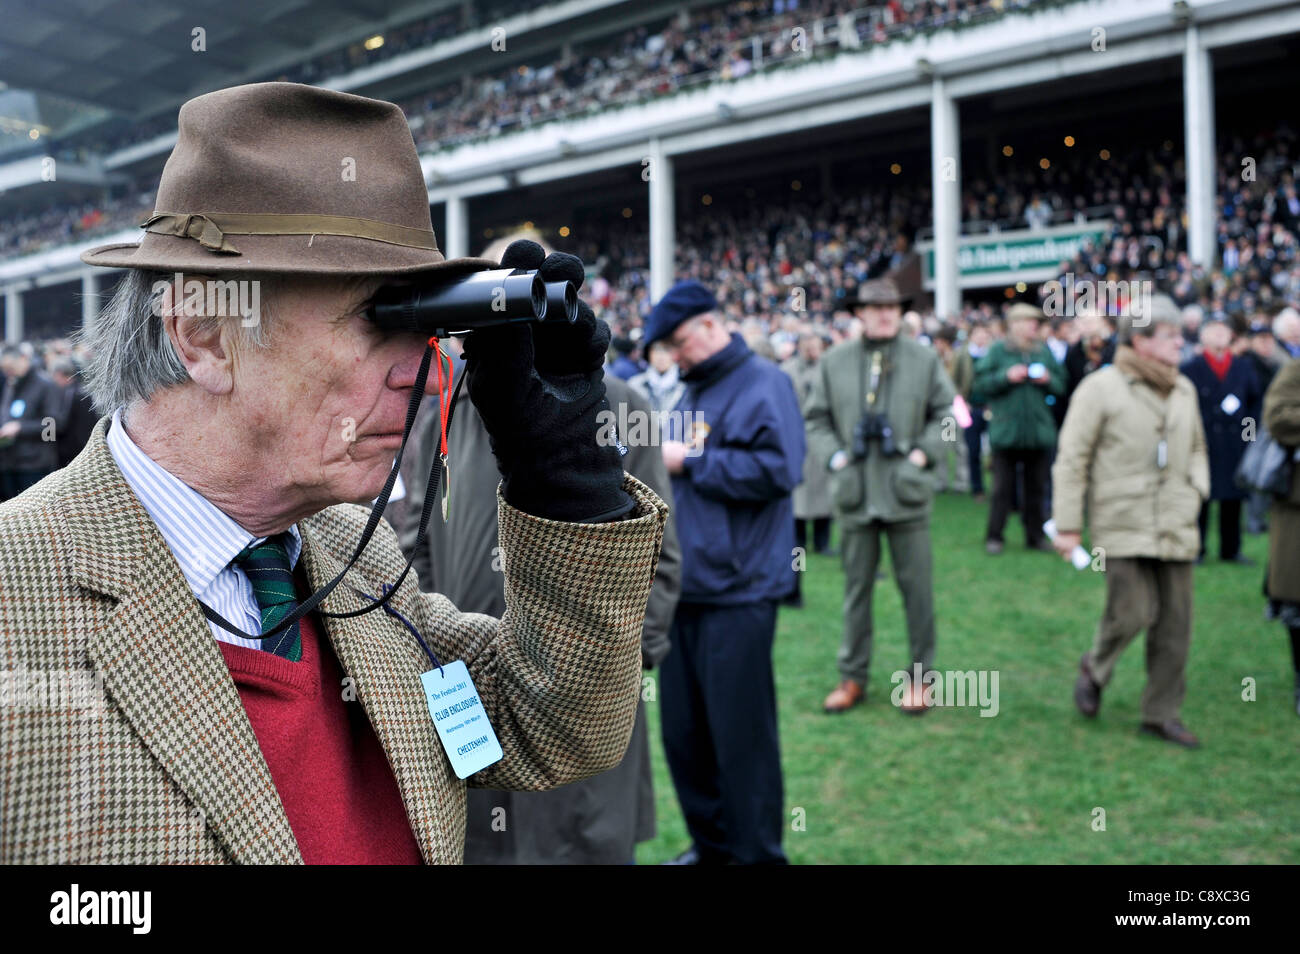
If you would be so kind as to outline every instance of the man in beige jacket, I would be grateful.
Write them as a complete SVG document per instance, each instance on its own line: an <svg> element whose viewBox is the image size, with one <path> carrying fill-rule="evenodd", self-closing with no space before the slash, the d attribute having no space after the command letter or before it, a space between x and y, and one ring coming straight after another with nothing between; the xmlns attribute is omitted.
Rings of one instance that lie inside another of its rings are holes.
<svg viewBox="0 0 1300 954"><path fill-rule="evenodd" d="M1209 467L1196 390L1178 371L1181 340L1179 312L1172 299L1155 295L1146 323L1123 318L1115 363L1085 377L1076 391L1063 425L1053 476L1057 550L1067 558L1080 543L1085 511L1089 519L1092 545L1104 555L1108 599L1090 651L1082 656L1074 701L1086 717L1097 715L1102 687L1109 681L1119 656L1139 631L1146 628L1148 681L1142 699L1142 732L1194 749L1200 742L1179 722L1179 711L1185 691L1184 673L1192 628L1192 575L1199 544L1197 515L1209 492Z"/></svg>

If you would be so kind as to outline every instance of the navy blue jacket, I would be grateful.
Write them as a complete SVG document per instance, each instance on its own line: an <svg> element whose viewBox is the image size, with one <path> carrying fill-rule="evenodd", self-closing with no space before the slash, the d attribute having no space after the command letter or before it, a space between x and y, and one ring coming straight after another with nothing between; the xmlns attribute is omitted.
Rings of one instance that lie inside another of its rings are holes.
<svg viewBox="0 0 1300 954"><path fill-rule="evenodd" d="M682 550L682 602L732 605L785 597L794 587L794 532L792 490L801 482L805 452L804 424L791 380L774 364L753 354L738 334L733 334L729 346L682 376L688 387L676 410L682 414L687 432L704 433L701 453L690 452L684 463L684 474L673 476L674 514Z"/></svg>
<svg viewBox="0 0 1300 954"><path fill-rule="evenodd" d="M1247 495L1235 485L1234 475L1246 448L1246 418L1253 418L1255 428L1261 427L1259 415L1262 391L1252 365L1240 357L1234 357L1223 381L1219 379L1201 354L1181 366L1181 373L1190 379L1197 389L1204 427L1211 474L1211 500L1242 499ZM1238 405L1230 415L1223 409L1223 402L1230 394L1236 397Z"/></svg>
<svg viewBox="0 0 1300 954"><path fill-rule="evenodd" d="M609 366L607 373L625 381L645 370L643 364L626 355L620 355Z"/></svg>

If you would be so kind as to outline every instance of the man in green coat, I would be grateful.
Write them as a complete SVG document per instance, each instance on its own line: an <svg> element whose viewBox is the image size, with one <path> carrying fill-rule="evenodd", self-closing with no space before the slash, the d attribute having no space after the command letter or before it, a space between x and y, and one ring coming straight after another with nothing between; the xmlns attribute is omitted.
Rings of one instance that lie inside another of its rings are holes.
<svg viewBox="0 0 1300 954"><path fill-rule="evenodd" d="M830 473L832 501L842 527L842 555L846 578L843 643L838 658L841 681L824 702L827 712L842 712L863 701L871 659L872 641L871 601L883 535L888 538L895 578L904 599L912 661L928 672L934 658L935 636L929 519L934 491L933 469L944 453L945 420L952 416L953 387L936 353L899 332L903 299L894 281L887 278L862 283L855 311L864 323L863 336L837 345L824 355L804 412L811 455ZM925 711L921 684L910 678L904 687L902 709L916 715ZM961 438L954 420L946 427L954 440Z"/></svg>
<svg viewBox="0 0 1300 954"><path fill-rule="evenodd" d="M986 355L976 364L973 402L987 404L992 414L989 435L992 450L994 488L986 535L986 551L994 556L1003 550L1003 532L1014 501L1018 466L1023 467L1023 492L1020 501L1027 546L1031 549L1053 550L1041 529L1046 519L1044 499L1057 431L1050 401L1061 400L1065 392L1065 373L1037 332L1044 313L1029 303L1017 303L1007 311L1008 336L992 345Z"/></svg>

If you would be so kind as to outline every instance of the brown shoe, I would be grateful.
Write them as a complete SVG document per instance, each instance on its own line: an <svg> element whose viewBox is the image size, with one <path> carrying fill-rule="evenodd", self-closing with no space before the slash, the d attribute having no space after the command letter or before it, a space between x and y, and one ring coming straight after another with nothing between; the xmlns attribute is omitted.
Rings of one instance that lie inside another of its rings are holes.
<svg viewBox="0 0 1300 954"><path fill-rule="evenodd" d="M1141 733L1155 736L1169 742L1191 749L1200 747L1199 739L1182 725L1178 719L1172 719L1162 724L1148 723L1143 723L1140 728Z"/></svg>
<svg viewBox="0 0 1300 954"><path fill-rule="evenodd" d="M925 701L924 690L924 685L909 679L904 689L903 699L900 705L900 711L910 715L924 715L930 707Z"/></svg>
<svg viewBox="0 0 1300 954"><path fill-rule="evenodd" d="M1080 659L1079 675L1074 688L1074 699L1077 707L1082 714L1090 718L1096 717L1098 713L1102 688L1094 679L1088 663L1088 656L1086 652Z"/></svg>
<svg viewBox="0 0 1300 954"><path fill-rule="evenodd" d="M863 702L865 698L865 691L862 685L853 680L843 679L835 689L829 694L824 703L824 710L828 713L841 713Z"/></svg>

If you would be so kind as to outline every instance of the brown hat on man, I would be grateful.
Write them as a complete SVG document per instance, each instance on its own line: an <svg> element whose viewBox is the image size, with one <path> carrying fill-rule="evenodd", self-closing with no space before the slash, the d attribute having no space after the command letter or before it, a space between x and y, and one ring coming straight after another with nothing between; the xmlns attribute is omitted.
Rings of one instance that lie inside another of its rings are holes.
<svg viewBox="0 0 1300 954"><path fill-rule="evenodd" d="M163 170L153 212L140 224L146 233L139 244L115 244L89 249L80 256L86 264L165 271L322 273L388 275L440 270L473 271L497 266L492 260L467 258L447 261L437 248L420 161L404 113L391 103L295 83L258 83L227 88L196 97L180 107L178 140Z"/></svg>
<svg viewBox="0 0 1300 954"><path fill-rule="evenodd" d="M887 277L865 281L859 286L856 304L861 305L904 305L910 298L901 293L894 279Z"/></svg>

